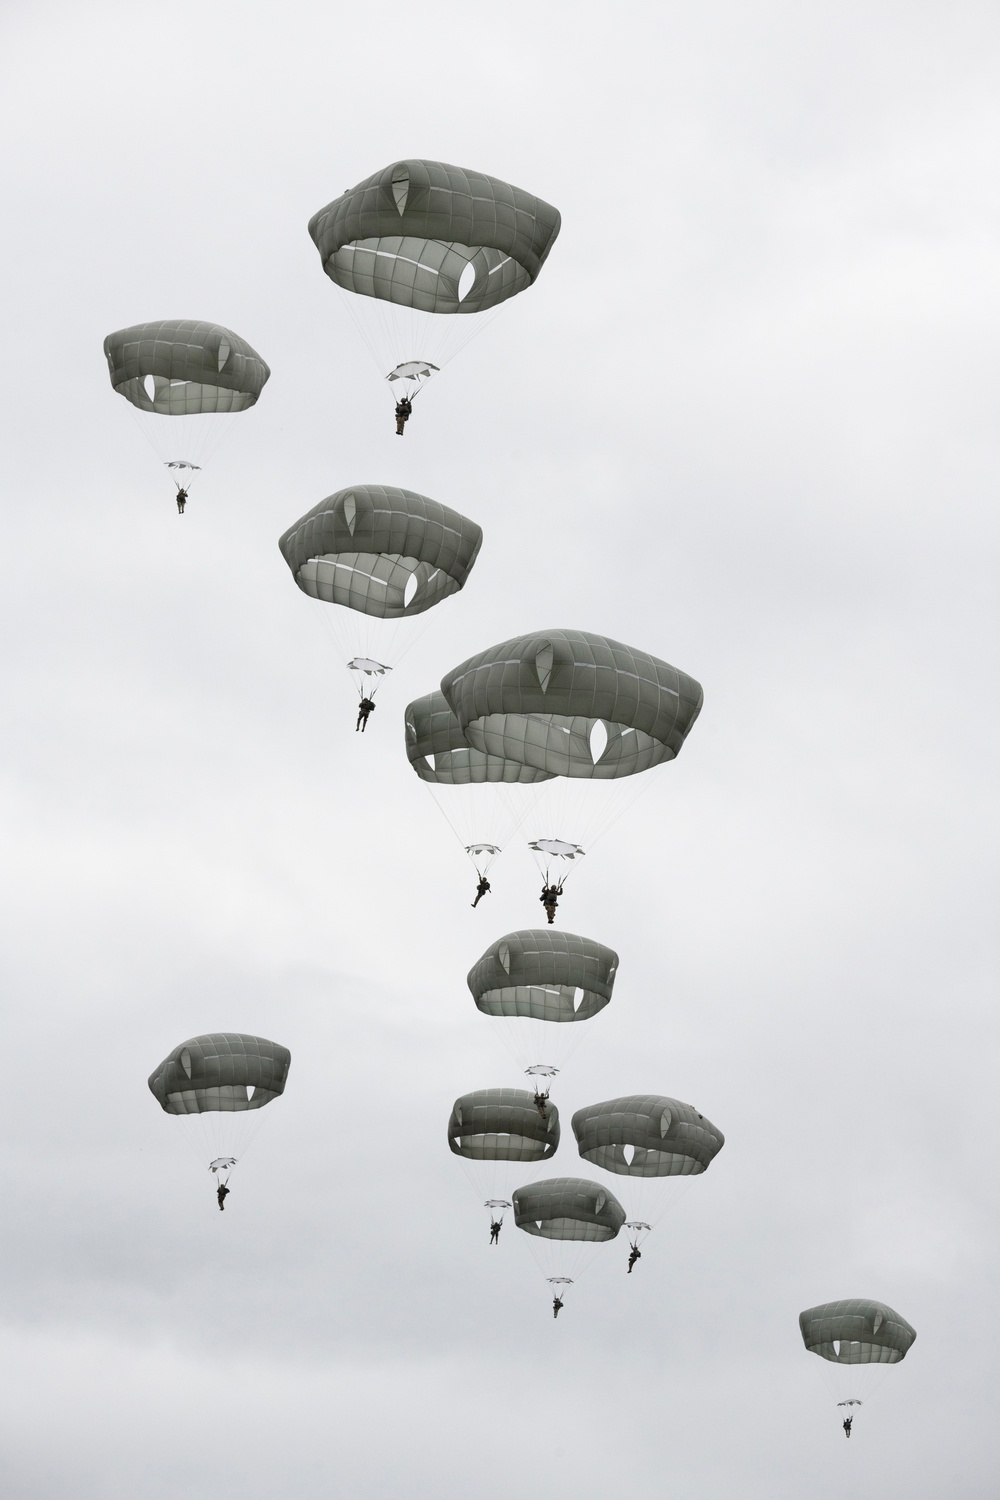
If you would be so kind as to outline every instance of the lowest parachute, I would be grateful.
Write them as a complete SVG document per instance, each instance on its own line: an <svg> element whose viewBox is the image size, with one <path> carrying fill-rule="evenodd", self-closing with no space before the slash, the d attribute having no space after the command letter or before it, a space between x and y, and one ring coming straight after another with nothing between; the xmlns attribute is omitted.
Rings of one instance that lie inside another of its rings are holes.
<svg viewBox="0 0 1000 1500"><path fill-rule="evenodd" d="M886 1304L868 1299L853 1298L830 1302L803 1311L799 1316L799 1325L805 1347L824 1361L823 1370L829 1388L837 1401L845 1433L850 1438L855 1411L869 1398L876 1382L875 1377L904 1358L916 1338L916 1331L905 1319Z"/></svg>
<svg viewBox="0 0 1000 1500"><path fill-rule="evenodd" d="M557 1177L519 1187L512 1196L516 1226L529 1235L537 1263L554 1292L553 1315L558 1316L565 1290L577 1280L591 1257L595 1247L616 1237L625 1221L625 1212L618 1200L609 1190L592 1181L569 1177Z"/></svg>
<svg viewBox="0 0 1000 1500"><path fill-rule="evenodd" d="M211 1033L192 1038L178 1045L151 1074L147 1085L165 1112L183 1119L188 1127L188 1142L217 1175L219 1208L223 1208L230 1173L255 1133L256 1117L251 1115L283 1094L291 1061L289 1049L262 1037L239 1033Z"/></svg>
<svg viewBox="0 0 1000 1500"><path fill-rule="evenodd" d="M624 808L618 790L629 779L677 756L701 709L704 696L699 682L650 654L589 632L562 629L534 633L503 642L466 660L446 675L440 687L465 739L476 750L547 774L531 812L530 843L545 882L542 897L550 923L567 874Z"/></svg>
<svg viewBox="0 0 1000 1500"><path fill-rule="evenodd" d="M475 522L439 502L412 491L392 486L354 485L329 495L293 524L279 539L279 548L299 588L309 596L336 607L327 614L347 665L354 675L362 705L373 704L374 684L398 659L397 623L427 611L464 587L482 545L482 530ZM368 715L359 713L358 728L364 728Z"/></svg>
<svg viewBox="0 0 1000 1500"><path fill-rule="evenodd" d="M345 301L397 405L397 432L401 436L414 399L427 381L476 331L464 320L493 309L530 286L537 277L560 229L560 213L538 197L486 174L424 159L404 159L391 164L358 184L314 214L307 226L328 277L349 294Z"/></svg>
<svg viewBox="0 0 1000 1500"><path fill-rule="evenodd" d="M557 1151L560 1135L558 1111L551 1103L541 1112L528 1091L506 1088L476 1090L456 1100L448 1123L448 1142L450 1150L461 1158L475 1190L491 1213L491 1243L497 1243L503 1220L503 1210L511 1206L509 1195L515 1173L520 1173L526 1163L538 1163L549 1159Z"/></svg>
<svg viewBox="0 0 1000 1500"><path fill-rule="evenodd" d="M670 1179L698 1176L708 1168L726 1141L721 1131L692 1106L667 1096L638 1095L626 1096L583 1107L574 1113L571 1123L582 1159L611 1173L628 1178L627 1202L632 1249L634 1253L663 1213ZM629 1271L640 1257L636 1253L630 1262Z"/></svg>
<svg viewBox="0 0 1000 1500"><path fill-rule="evenodd" d="M207 321L177 319L146 322L113 332L103 340L112 386L132 407L150 419L142 425L145 436L174 475L181 514L193 479L228 427L228 417L254 406L270 374L269 367L251 345L230 329ZM171 418L167 425L159 418Z"/></svg>

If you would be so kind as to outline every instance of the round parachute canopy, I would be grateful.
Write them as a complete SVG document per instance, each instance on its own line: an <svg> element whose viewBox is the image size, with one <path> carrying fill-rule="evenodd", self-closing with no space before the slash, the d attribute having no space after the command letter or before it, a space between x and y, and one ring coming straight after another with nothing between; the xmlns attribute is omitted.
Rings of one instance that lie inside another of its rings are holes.
<svg viewBox="0 0 1000 1500"><path fill-rule="evenodd" d="M447 674L440 687L469 743L479 750L570 778L609 780L633 775L676 756L700 711L704 695L697 681L657 658L604 637L576 630L555 630L514 638L473 656Z"/></svg>
<svg viewBox="0 0 1000 1500"><path fill-rule="evenodd" d="M549 1022L574 1022L590 1019L610 1002L619 959L615 952L597 941L558 930L518 930L497 940L474 965L468 976L468 984L478 1009L490 1016L534 1019Z"/></svg>
<svg viewBox="0 0 1000 1500"><path fill-rule="evenodd" d="M357 485L337 492L324 499L284 533L278 544L298 586L309 596L379 619L397 619L422 613L464 586L482 544L481 527L443 504L408 490L389 486Z"/></svg>
<svg viewBox="0 0 1000 1500"><path fill-rule="evenodd" d="M406 750L411 767L428 788L441 813L482 879L525 819L533 803L535 784L553 779L549 773L476 750L466 740L455 717L440 690L409 703L404 716Z"/></svg>
<svg viewBox="0 0 1000 1500"><path fill-rule="evenodd" d="M150 1076L148 1086L166 1113L183 1116L211 1112L236 1113L259 1109L283 1093L290 1065L290 1053L287 1048L261 1037L242 1033L212 1033L189 1039L175 1048Z"/></svg>
<svg viewBox="0 0 1000 1500"><path fill-rule="evenodd" d="M560 1138L558 1111L554 1104L547 1104L544 1118L540 1113L530 1092L510 1088L477 1090L456 1100L448 1124L448 1141L451 1152L473 1161L539 1162L555 1154Z"/></svg>
<svg viewBox="0 0 1000 1500"><path fill-rule="evenodd" d="M515 1190L512 1199L516 1226L531 1235L558 1241L603 1242L615 1238L626 1219L625 1211L614 1195L596 1182L572 1177L559 1177L528 1184Z"/></svg>
<svg viewBox="0 0 1000 1500"><path fill-rule="evenodd" d="M423 781L439 785L459 786L493 784L497 783L527 785L550 779L552 774L497 755L492 755L472 747L466 739L443 694L435 691L411 702L405 712L406 749L410 765Z"/></svg>
<svg viewBox="0 0 1000 1500"><path fill-rule="evenodd" d="M309 232L319 252L325 273L345 291L431 313L475 313L498 305L534 282L560 228L560 214L550 204L495 178L441 163L410 158L387 166L317 212L309 222Z"/></svg>
<svg viewBox="0 0 1000 1500"><path fill-rule="evenodd" d="M270 375L269 366L243 338L221 325L197 320L158 320L115 331L103 340L113 388L135 407L145 412L171 416L242 411L254 405Z"/></svg>
<svg viewBox="0 0 1000 1500"><path fill-rule="evenodd" d="M799 1314L799 1323L805 1347L825 1360L841 1365L893 1364L902 1360L916 1338L916 1331L908 1322L886 1304L866 1299L845 1299L813 1307Z"/></svg>
<svg viewBox="0 0 1000 1500"><path fill-rule="evenodd" d="M582 1159L609 1172L634 1177L667 1177L696 1175L705 1171L724 1144L722 1132L690 1105L668 1097L634 1095L586 1106L573 1113L572 1125Z"/></svg>

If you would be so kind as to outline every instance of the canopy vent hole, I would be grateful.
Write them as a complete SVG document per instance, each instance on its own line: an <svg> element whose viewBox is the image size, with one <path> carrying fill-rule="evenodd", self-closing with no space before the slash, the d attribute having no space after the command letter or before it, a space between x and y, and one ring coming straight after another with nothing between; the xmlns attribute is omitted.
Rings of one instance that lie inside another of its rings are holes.
<svg viewBox="0 0 1000 1500"><path fill-rule="evenodd" d="M498 952L499 961L505 971L509 974L510 970L510 953L509 946L506 942L502 942L499 947Z"/></svg>
<svg viewBox="0 0 1000 1500"><path fill-rule="evenodd" d="M603 720L597 720L591 727L589 741L592 760L595 766L599 763L607 747L609 737L607 727Z"/></svg>
<svg viewBox="0 0 1000 1500"><path fill-rule="evenodd" d="M355 527L357 510L356 499L353 492L350 492L343 497L342 506L342 515L350 533L353 537Z"/></svg>
<svg viewBox="0 0 1000 1500"><path fill-rule="evenodd" d="M840 1357L841 1347L841 1341L836 1338L833 1342L834 1353L838 1359Z"/></svg>
<svg viewBox="0 0 1000 1500"><path fill-rule="evenodd" d="M190 1079L192 1075L191 1057L189 1049L184 1048L180 1055L180 1063L187 1077Z"/></svg>
<svg viewBox="0 0 1000 1500"><path fill-rule="evenodd" d="M622 1154L626 1165L631 1166L635 1155L636 1148L634 1144L629 1143L622 1145Z"/></svg>
<svg viewBox="0 0 1000 1500"><path fill-rule="evenodd" d="M404 608L408 608L413 602L419 588L419 579L414 571L408 578L404 590Z"/></svg>
<svg viewBox="0 0 1000 1500"><path fill-rule="evenodd" d="M542 641L536 649L534 662L540 688L543 694L547 691L553 666L554 654L552 644Z"/></svg>
<svg viewBox="0 0 1000 1500"><path fill-rule="evenodd" d="M222 371L231 353L231 345L227 337L223 337L220 341L218 353L218 372Z"/></svg>
<svg viewBox="0 0 1000 1500"><path fill-rule="evenodd" d="M428 766L432 771L436 771L435 752L430 752L425 757Z"/></svg>
<svg viewBox="0 0 1000 1500"><path fill-rule="evenodd" d="M156 384L155 377L151 374L147 374L143 380L143 385L146 396L151 403L155 403L156 391Z"/></svg>
<svg viewBox="0 0 1000 1500"><path fill-rule="evenodd" d="M459 303L463 302L473 288L476 278L475 266L471 262L467 262L459 278L457 295Z"/></svg>
<svg viewBox="0 0 1000 1500"><path fill-rule="evenodd" d="M578 1011L584 1000L587 992L579 986L574 989L572 1004L574 1012Z"/></svg>
<svg viewBox="0 0 1000 1500"><path fill-rule="evenodd" d="M404 165L399 165L393 170L392 185L392 190L395 203L398 212L401 217L406 209L410 180L408 168Z"/></svg>
<svg viewBox="0 0 1000 1500"><path fill-rule="evenodd" d="M247 1084L246 1087L247 1101L249 1102L252 1100L256 1086L251 1084Z"/></svg>

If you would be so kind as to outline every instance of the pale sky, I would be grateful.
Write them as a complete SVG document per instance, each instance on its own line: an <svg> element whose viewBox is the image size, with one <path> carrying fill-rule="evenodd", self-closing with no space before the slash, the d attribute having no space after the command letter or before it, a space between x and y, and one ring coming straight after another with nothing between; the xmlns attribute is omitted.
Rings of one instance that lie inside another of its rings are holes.
<svg viewBox="0 0 1000 1500"><path fill-rule="evenodd" d="M1000 15L987 3L400 5L41 3L7 6L0 35L4 218L2 630L3 1011L0 1490L21 1500L371 1500L538 1494L557 1500L763 1500L994 1497L997 1381L996 632L1000 183ZM547 1288L511 1219L498 1246L444 1134L456 1095L519 1080L464 977L489 942L540 920L534 865L512 845L476 912L468 862L402 753L402 709L465 656L512 635L560 625L600 632L657 654L702 682L706 705L685 746L575 873L558 920L620 952L615 998L555 1087L564 1123L559 1172L594 1177L575 1154L568 1118L583 1103L647 1090L693 1102L724 1130L726 1147L650 1238L631 1278L623 1240L602 1250L554 1323ZM405 156L449 161L514 182L559 207L564 226L540 277L434 379L400 443L387 394L305 230L310 215L360 179ZM475 571L386 682L367 735L355 736L349 674L277 552L277 535L327 494L354 483L401 484L464 511L486 534ZM168 478L108 382L103 335L146 318L206 317L239 331L271 364L271 381L201 477L182 520ZM236 1173L225 1215L145 1080L182 1039L214 1029L262 1033L292 1049L291 1077ZM917 1343L862 1411L850 1444L796 1321L801 1308L847 1295L883 1299L917 1328Z"/></svg>

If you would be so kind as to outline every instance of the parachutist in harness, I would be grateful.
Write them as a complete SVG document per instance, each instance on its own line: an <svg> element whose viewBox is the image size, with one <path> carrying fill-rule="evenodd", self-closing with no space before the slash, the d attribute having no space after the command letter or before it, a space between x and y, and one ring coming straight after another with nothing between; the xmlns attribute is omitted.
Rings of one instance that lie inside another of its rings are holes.
<svg viewBox="0 0 1000 1500"><path fill-rule="evenodd" d="M404 436L404 425L408 420L412 412L412 404L410 398L404 397L397 402L395 407L396 427L396 435Z"/></svg>
<svg viewBox="0 0 1000 1500"><path fill-rule="evenodd" d="M366 727L367 721L371 713L375 711L376 706L372 698L363 695L360 701L356 726L356 731L364 732Z"/></svg>
<svg viewBox="0 0 1000 1500"><path fill-rule="evenodd" d="M498 1220L491 1217L490 1234L490 1245L497 1244L502 1226L502 1218Z"/></svg>
<svg viewBox="0 0 1000 1500"><path fill-rule="evenodd" d="M561 884L557 885L544 884L540 898L545 910L548 924L553 925L559 897L563 892Z"/></svg>
<svg viewBox="0 0 1000 1500"><path fill-rule="evenodd" d="M853 1420L853 1415L849 1415L843 1422L843 1427L847 1438L849 1439L851 1435L852 1424Z"/></svg>
<svg viewBox="0 0 1000 1500"><path fill-rule="evenodd" d="M547 1090L543 1092L536 1091L534 1095L534 1103L540 1114L543 1120L547 1118L547 1106L549 1094Z"/></svg>
<svg viewBox="0 0 1000 1500"><path fill-rule="evenodd" d="M628 1274L631 1274L636 1263L641 1257L641 1252L639 1251L637 1243L633 1242L628 1259Z"/></svg>
<svg viewBox="0 0 1000 1500"><path fill-rule="evenodd" d="M176 498L178 513L183 514L185 510L185 506L188 498L188 492L185 488L178 486Z"/></svg>
<svg viewBox="0 0 1000 1500"><path fill-rule="evenodd" d="M553 1301L553 1317L557 1319L560 1309L564 1306L562 1299L557 1295L555 1295Z"/></svg>
<svg viewBox="0 0 1000 1500"><path fill-rule="evenodd" d="M477 885L477 891L475 901L471 904L473 909L477 906L480 900L491 891L491 887L490 883L486 877L482 875Z"/></svg>
<svg viewBox="0 0 1000 1500"><path fill-rule="evenodd" d="M217 1194L218 1204L220 1211L224 1211L224 1201L231 1191L224 1183L220 1183L217 1190Z"/></svg>

